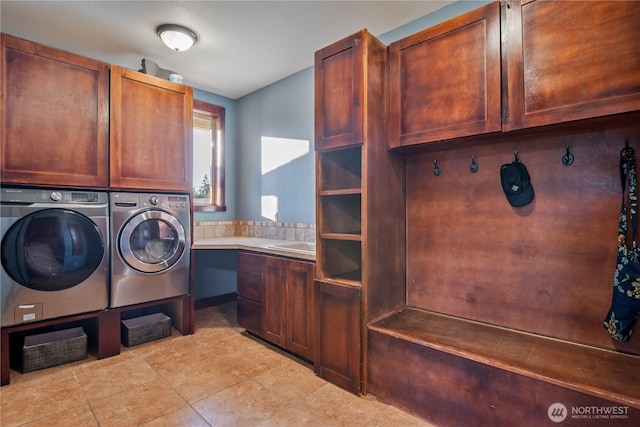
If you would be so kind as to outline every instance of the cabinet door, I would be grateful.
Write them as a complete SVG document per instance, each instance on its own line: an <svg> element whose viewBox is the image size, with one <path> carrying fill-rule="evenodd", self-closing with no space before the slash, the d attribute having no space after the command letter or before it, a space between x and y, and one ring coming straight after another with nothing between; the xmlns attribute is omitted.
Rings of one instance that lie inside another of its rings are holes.
<svg viewBox="0 0 640 427"><path fill-rule="evenodd" d="M9 183L100 188L106 188L108 176L109 86L109 65L89 59L2 34L2 46L1 165L2 183Z"/></svg>
<svg viewBox="0 0 640 427"><path fill-rule="evenodd" d="M495 2L393 43L389 46L389 147L396 147L500 131L501 127L501 76L500 13L499 4Z"/></svg>
<svg viewBox="0 0 640 427"><path fill-rule="evenodd" d="M286 276L287 289L286 292L286 348L303 357L309 359L313 359L313 346L314 310L313 299L314 265L313 263L299 261L287 261Z"/></svg>
<svg viewBox="0 0 640 427"><path fill-rule="evenodd" d="M317 374L327 380L354 393L360 393L361 371L361 357L360 306L361 292L360 288L339 285L323 281L315 280L315 316L317 323L315 330L314 355L314 367Z"/></svg>
<svg viewBox="0 0 640 427"><path fill-rule="evenodd" d="M280 346L284 347L286 343L285 329L285 300L286 282L285 261L279 258L268 256L263 257L263 271L262 275L263 285L262 310L262 326L264 339Z"/></svg>
<svg viewBox="0 0 640 427"><path fill-rule="evenodd" d="M110 158L110 186L114 188L190 191L192 178L192 137L193 107L192 88L112 65L111 80L111 108L110 137L111 141Z"/></svg>
<svg viewBox="0 0 640 427"><path fill-rule="evenodd" d="M505 34L507 59L505 74L508 85L508 104L506 110L504 130L538 126L631 111L640 110L640 44L637 39L640 32L640 1L525 1L507 8Z"/></svg>
<svg viewBox="0 0 640 427"><path fill-rule="evenodd" d="M238 294L237 301L237 321L239 326L256 335L262 338L262 304L258 302L243 297Z"/></svg>
<svg viewBox="0 0 640 427"><path fill-rule="evenodd" d="M368 124L366 102L367 94L373 86L375 91L383 87L386 58L386 47L364 29L357 33L316 52L315 57L315 146L319 151L355 145L365 144L368 136L364 127ZM382 108L379 104L376 109Z"/></svg>
<svg viewBox="0 0 640 427"><path fill-rule="evenodd" d="M362 135L362 102L360 90L362 71L361 49L362 33L357 33L315 53L315 142L317 150L327 149L361 143Z"/></svg>

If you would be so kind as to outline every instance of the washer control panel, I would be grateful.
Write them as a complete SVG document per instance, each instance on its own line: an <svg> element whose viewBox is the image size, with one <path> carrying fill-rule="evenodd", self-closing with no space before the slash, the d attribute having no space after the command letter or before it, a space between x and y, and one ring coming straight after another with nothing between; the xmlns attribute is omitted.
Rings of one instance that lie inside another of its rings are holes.
<svg viewBox="0 0 640 427"><path fill-rule="evenodd" d="M189 195L180 195L132 193L127 193L114 192L110 194L111 208L117 210L126 210L136 208L156 207L170 210L189 211L190 207L189 199Z"/></svg>

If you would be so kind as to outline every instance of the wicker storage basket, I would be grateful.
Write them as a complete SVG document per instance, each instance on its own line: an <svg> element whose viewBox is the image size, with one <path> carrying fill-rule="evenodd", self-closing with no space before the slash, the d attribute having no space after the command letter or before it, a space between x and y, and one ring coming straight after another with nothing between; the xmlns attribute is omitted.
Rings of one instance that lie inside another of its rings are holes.
<svg viewBox="0 0 640 427"><path fill-rule="evenodd" d="M73 328L28 336L25 337L23 349L22 372L26 373L71 362L85 359L87 356L87 337L82 327Z"/></svg>
<svg viewBox="0 0 640 427"><path fill-rule="evenodd" d="M171 318L163 313L155 313L121 321L121 333L122 343L128 347L167 337L171 335Z"/></svg>

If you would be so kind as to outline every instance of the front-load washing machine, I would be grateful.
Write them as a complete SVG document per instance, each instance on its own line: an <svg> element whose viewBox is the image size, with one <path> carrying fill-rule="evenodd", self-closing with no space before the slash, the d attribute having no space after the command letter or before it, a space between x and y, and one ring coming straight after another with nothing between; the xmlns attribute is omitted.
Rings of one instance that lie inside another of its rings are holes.
<svg viewBox="0 0 640 427"><path fill-rule="evenodd" d="M4 187L0 189L1 243L1 326L6 326L105 309L108 305L109 279L109 237L108 192L78 190L34 188L10 188Z"/></svg>
<svg viewBox="0 0 640 427"><path fill-rule="evenodd" d="M110 197L110 212L112 236L111 249L111 286L110 307L121 307L188 294L190 275L190 207L189 196L185 194L111 192Z"/></svg>

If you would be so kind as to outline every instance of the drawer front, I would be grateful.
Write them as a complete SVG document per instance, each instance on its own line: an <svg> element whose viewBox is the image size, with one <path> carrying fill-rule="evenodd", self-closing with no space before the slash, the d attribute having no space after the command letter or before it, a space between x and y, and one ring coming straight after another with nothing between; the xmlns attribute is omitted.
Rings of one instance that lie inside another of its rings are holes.
<svg viewBox="0 0 640 427"><path fill-rule="evenodd" d="M243 270L238 270L237 275L237 291L238 295L258 302L262 302L261 274L259 273Z"/></svg>
<svg viewBox="0 0 640 427"><path fill-rule="evenodd" d="M244 270L253 272L260 273L262 269L262 261L263 257L260 255L244 252L239 252L238 257L238 270Z"/></svg>
<svg viewBox="0 0 640 427"><path fill-rule="evenodd" d="M242 297L238 295L237 304L237 320L239 326L259 336L262 336L262 315L261 317L262 309L262 304Z"/></svg>

